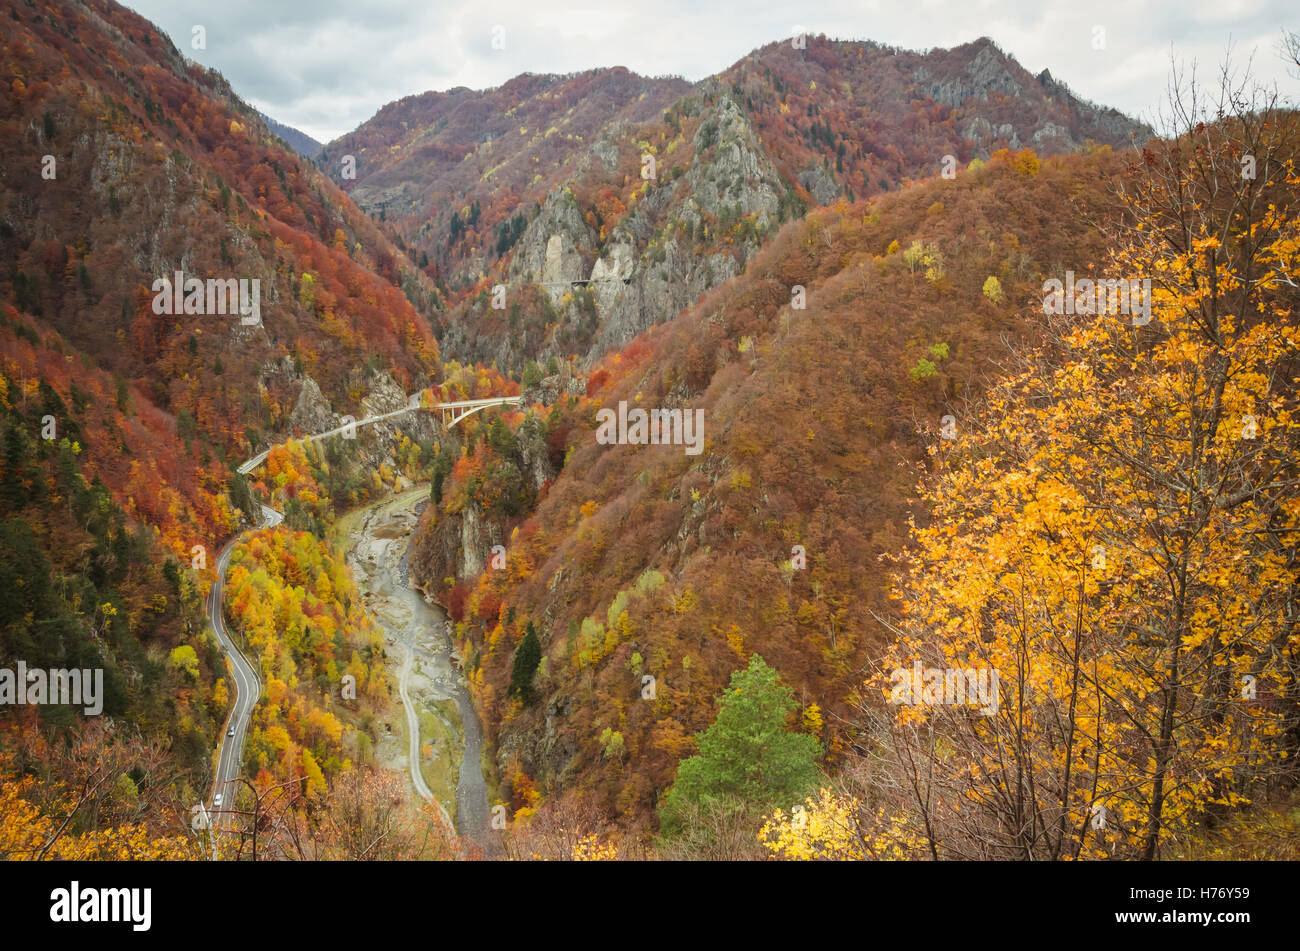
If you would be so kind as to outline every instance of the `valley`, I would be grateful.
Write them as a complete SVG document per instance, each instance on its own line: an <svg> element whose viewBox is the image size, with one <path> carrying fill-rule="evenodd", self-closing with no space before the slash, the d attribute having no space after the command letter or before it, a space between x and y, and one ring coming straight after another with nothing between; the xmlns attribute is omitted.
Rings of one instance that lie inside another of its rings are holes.
<svg viewBox="0 0 1300 951"><path fill-rule="evenodd" d="M345 515L332 532L335 538L348 544L348 560L370 611L379 621L395 664L405 722L405 764L418 795L436 800L446 816L444 801L453 803L457 833L486 846L488 826L487 791L481 770L482 729L460 672L461 660L451 654L445 612L425 600L409 583L407 550L420 510L428 499L427 484ZM381 747L377 753L390 768L403 754Z"/></svg>
<svg viewBox="0 0 1300 951"><path fill-rule="evenodd" d="M1233 856L1296 858L1300 778L1300 114L1291 85L1263 86L1258 63L1205 81L1170 66L1167 111L1126 115L1061 80L1073 54L1031 67L990 35L915 50L862 35L772 34L684 79L667 49L652 76L592 54L580 70L539 72L529 44L490 46L494 83L419 86L413 73L339 97L306 43L270 72L241 72L237 28L211 14L211 50L113 0L5 4L0 69L0 668L103 673L95 710L0 698L0 858L286 861L633 860L1145 861L1209 854L1229 829ZM291 122L336 100L365 114L307 135ZM1086 51L1101 75L1147 84L1101 44ZM247 87L290 84L299 115L279 114ZM299 27L360 44L330 18L282 9ZM1300 71L1300 37L1271 37L1286 68Z"/></svg>

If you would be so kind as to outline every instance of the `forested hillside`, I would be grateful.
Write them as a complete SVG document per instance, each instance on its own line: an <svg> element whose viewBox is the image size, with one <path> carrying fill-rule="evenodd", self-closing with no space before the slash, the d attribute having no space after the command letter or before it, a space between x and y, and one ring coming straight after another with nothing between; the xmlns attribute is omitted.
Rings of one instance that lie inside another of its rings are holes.
<svg viewBox="0 0 1300 951"><path fill-rule="evenodd" d="M669 324L646 334L588 376L584 395L567 397L544 426L563 437L563 469L530 518L525 511L503 521L509 568L465 578L445 593L466 643L504 779L521 772L544 788L581 787L613 812L636 818L650 814L734 666L758 652L790 682L835 765L852 742L845 703L885 633L873 616L886 610L890 586L888 563L906 541L916 475L945 413L977 396L1006 339L1031 339L1039 329L1020 310L1048 272L1101 261L1105 243L1084 221L1106 215L1106 182L1120 167L1108 148L1087 156L1041 161L1030 152L1000 153L990 164L869 202L841 202L784 227L738 277ZM490 434L453 469L416 560L431 583L457 576L457 546L438 543L466 521L464 494L491 520L501 515L486 496L510 454L499 460ZM594 439L597 408L631 406L704 409L704 453L694 458L678 446L601 446ZM543 647L536 704L522 706L509 695L514 649L532 623ZM1071 214L1050 225L1029 210L1059 194L1072 195ZM658 681L654 703L639 699L644 673ZM617 756L599 738L618 734Z"/></svg>
<svg viewBox="0 0 1300 951"><path fill-rule="evenodd" d="M112 2L5 5L0 56L7 91L0 103L0 244L6 264L0 276L0 391L8 606L0 623L0 662L54 668L105 668L103 715L124 727L98 743L118 751L94 765L39 748L41 731L76 742L86 723L68 706L6 706L1 714L4 770L42 778L26 803L49 816L72 804L77 830L53 823L49 843L35 835L8 840L6 850L59 853L78 830L100 830L75 847L108 856L116 822L132 845L187 828L185 815L210 786L213 752L228 710L231 686L202 609L221 545L257 514L247 485L233 467L274 441L340 413L364 414L363 401L388 387L402 400L440 372L428 316L440 305L437 293L365 215L309 163L287 150L218 75L188 62L152 24ZM185 278L260 282L260 322L236 313L157 312L155 280Z"/></svg>
<svg viewBox="0 0 1300 951"><path fill-rule="evenodd" d="M605 360L579 384L549 377L535 391L560 394L521 419L513 436L482 427L440 484L416 549L417 566L452 612L496 752L499 788L526 840L571 822L615 820L617 851L657 828L664 854L721 857L1157 857L1186 849L1240 808L1287 800L1300 712L1295 691L1296 445L1296 113L1228 100L1231 116L1121 157L1108 148L1045 160L1026 148L864 203L839 202L785 226L721 289ZM599 421L616 407L704 412L703 446L608 444ZM1002 680L968 702L930 699L932 670L945 671L999 672ZM535 510L500 488L503 474L532 472L542 488ZM732 773L737 759L772 777L761 797ZM814 752L777 754L787 732L811 738ZM1122 298L1100 283L1097 298L1074 275L1125 281ZM899 677L916 667L915 698L899 707ZM1041 792L1018 804L1015 790L1032 781ZM483 556L493 543L506 551L498 565Z"/></svg>
<svg viewBox="0 0 1300 951"><path fill-rule="evenodd" d="M1300 425L1296 263L1300 250L1300 114L1226 69L1219 89L1175 73L1161 131L1078 97L1045 70L1034 77L989 38L926 52L807 34L767 44L698 83L611 67L405 96L324 147L263 116L149 22L110 0L28 2L0 8L0 857L83 859L1131 859L1295 856L1300 725ZM27 670L102 671L102 692L82 705L24 698L11 685Z"/></svg>

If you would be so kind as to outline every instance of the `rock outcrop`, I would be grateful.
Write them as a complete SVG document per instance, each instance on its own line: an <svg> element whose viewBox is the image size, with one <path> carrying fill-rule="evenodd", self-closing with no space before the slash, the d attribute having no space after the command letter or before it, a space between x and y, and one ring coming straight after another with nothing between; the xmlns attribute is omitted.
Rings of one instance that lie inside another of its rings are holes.
<svg viewBox="0 0 1300 951"><path fill-rule="evenodd" d="M337 418L316 381L309 376L305 376L294 408L290 416L290 426L294 432L305 435L325 431L337 425Z"/></svg>
<svg viewBox="0 0 1300 951"><path fill-rule="evenodd" d="M584 221L576 200L568 189L560 188L549 193L538 214L529 223L516 247L509 271L511 279L545 283L553 305L558 305L567 290L566 284L585 279L589 272L589 262L597 257L597 237Z"/></svg>
<svg viewBox="0 0 1300 951"><path fill-rule="evenodd" d="M596 291L601 324L586 358L592 362L654 325L670 319L702 294L735 275L758 246L758 240L735 242L734 253L700 253L713 242L700 231L705 218L734 224L744 218L752 220L755 233L761 233L778 223L783 185L745 113L727 96L721 94L693 137L696 159L678 181L654 188L617 228L608 245L614 248L636 247L641 249L627 284L614 283Z"/></svg>

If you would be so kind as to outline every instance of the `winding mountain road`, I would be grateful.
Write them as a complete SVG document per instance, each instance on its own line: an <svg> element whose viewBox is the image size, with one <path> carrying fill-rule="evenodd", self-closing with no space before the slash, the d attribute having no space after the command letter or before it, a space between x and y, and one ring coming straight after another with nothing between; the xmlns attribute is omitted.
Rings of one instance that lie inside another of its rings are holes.
<svg viewBox="0 0 1300 951"><path fill-rule="evenodd" d="M248 532L234 536L221 550L217 562L217 576L208 594L206 608L210 623L229 662L234 696L224 735L220 742L211 809L214 824L229 810L236 792L236 780L241 768L243 747L252 713L262 689L258 668L242 652L225 625L222 606L225 575L233 548ZM304 437L304 441L318 441L414 411L441 412L445 425L452 426L474 413L492 406L519 405L523 397L504 397L423 405L420 392L409 396L407 407L357 420L315 435ZM418 768L418 718L404 686L413 656L409 647L402 677L401 692L406 712L411 745L412 781L421 798L437 803L445 817L446 811L429 790ZM280 524L285 516L266 505L261 505L262 523L254 531ZM271 450L272 446L237 467L240 474L248 474L263 463Z"/></svg>
<svg viewBox="0 0 1300 951"><path fill-rule="evenodd" d="M232 803L235 792L234 781L239 772L243 746L253 708L261 693L261 683L257 668L245 656L225 626L222 607L225 576L233 549L243 535L230 539L218 556L216 579L209 591L206 605L209 621L229 662L235 696L220 745L213 791L212 812L219 813ZM279 524L283 519L281 513L262 504L263 528Z"/></svg>

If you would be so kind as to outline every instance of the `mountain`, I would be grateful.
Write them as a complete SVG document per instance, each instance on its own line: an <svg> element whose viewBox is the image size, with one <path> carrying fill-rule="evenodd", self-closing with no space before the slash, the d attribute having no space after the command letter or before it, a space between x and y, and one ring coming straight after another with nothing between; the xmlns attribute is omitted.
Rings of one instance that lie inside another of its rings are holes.
<svg viewBox="0 0 1300 951"><path fill-rule="evenodd" d="M514 219L571 178L593 142L607 127L635 128L655 118L690 87L683 80L648 80L620 67L565 76L524 74L495 89L478 92L463 88L408 97L390 104L357 129L322 147L319 165L363 207L390 224L412 255L451 288L463 292L519 236L515 230L502 239L502 226L515 226Z"/></svg>
<svg viewBox="0 0 1300 951"><path fill-rule="evenodd" d="M607 358L576 387L555 376L530 391L541 405L509 434L485 427L441 484L414 544L413 573L452 611L496 756L504 801L513 787L579 792L606 814L643 826L714 709L713 699L753 652L777 668L805 710L817 707L818 736L834 765L855 741L848 717L853 692L885 638L891 560L906 540L915 484L943 414L978 397L984 375L1011 340L1029 342L1039 329L1018 305L1038 291L1044 275L1104 259L1104 243L1088 222L1107 218L1106 189L1120 162L1104 149L1039 161L1030 151L997 153L987 165L852 204L843 199L784 225L736 277ZM606 445L597 437L600 412L622 406L702 413L703 437L695 455L684 446ZM531 624L543 652L531 706L510 696L515 647ZM1071 194L1071 213L1048 222L1033 210ZM505 546L508 564L489 567L492 545ZM652 701L641 697L646 675L657 683ZM522 505L510 492L522 477Z"/></svg>
<svg viewBox="0 0 1300 951"><path fill-rule="evenodd" d="M133 858L211 855L203 836L177 834L213 789L214 748L239 720L238 777L280 797L220 845L257 837L264 858L417 857L468 855L407 774L430 768L449 807L464 781L506 855L529 857L700 856L1152 857L1245 803L1294 787L1300 700L1294 680L1297 495L1295 113L1276 108L1192 125L1170 140L1021 66L988 39L926 53L818 36L769 44L697 84L610 68L408 96L322 147L251 109L219 74L190 61L152 24L109 0L6 6L0 121L0 573L0 667L103 669L102 720L66 705L0 704L0 855ZM1004 706L923 700L900 712L878 687L918 658L946 672L1001 670ZM446 608L450 638L401 637L353 569L381 553L394 606L419 590ZM1092 310L1078 273L1158 285L1145 322ZM248 716L232 714L233 677L212 625L243 649L258 682ZM440 401L487 398L456 422L408 412L413 392ZM356 438L303 439L349 417L382 417ZM459 692L424 712L410 698L419 680ZM1067 275L1069 311L1046 307L1047 281ZM226 788L233 817L260 808L247 788ZM1101 788L1115 821L1104 838L1091 821ZM1050 791L1024 822L1026 776ZM728 798L761 785L802 803ZM482 777L456 750L476 750L482 723ZM400 493L401 512L356 511ZM264 503L285 519L262 526Z"/></svg>
<svg viewBox="0 0 1300 951"><path fill-rule="evenodd" d="M988 39L921 54L873 44L808 37L802 49L788 41L766 45L723 72L690 86L676 80L650 80L617 68L564 77L524 75L494 90L427 93L390 104L362 126L321 149L321 167L360 204L380 216L394 237L446 291L451 306L438 320L439 344L458 359L491 362L516 374L553 358L589 366L642 331L670 317L737 273L777 227L809 207L881 193L985 158L999 149L1031 147L1042 156L1146 140L1151 131L1116 112L1080 100L1045 73L1035 78Z"/></svg>
<svg viewBox="0 0 1300 951"><path fill-rule="evenodd" d="M405 405L407 393L443 377L429 318L441 305L439 293L364 213L309 162L291 152L220 75L190 62L145 19L107 0L86 3L6 6L0 64L12 81L0 108L0 154L8 173L0 184L0 441L0 531L11 554L2 569L8 594L0 608L0 666L105 668L104 715L126 757L168 778L138 782L125 813L148 830L181 828L173 811L203 800L230 695L224 659L204 621L203 603L223 544L258 515L248 482L234 471L239 462L296 431L377 405ZM41 737L81 721L64 707L6 707L0 711L0 769L37 761L50 785L82 783L79 764L34 749ZM290 771L305 768L299 753L314 743L297 718L323 702L319 693L301 694L289 669L339 678L325 646L308 658L282 647L272 670L290 684L298 713L263 712L260 727L290 742L277 750ZM362 498L380 484L368 469L360 480L341 459L319 502ZM123 813L98 802L90 826L110 829ZM356 456L387 451L365 437ZM426 424L407 429L412 439L430 440ZM325 773L335 776L340 760L331 750ZM241 287L250 312L238 314ZM297 606L310 617L320 603Z"/></svg>
<svg viewBox="0 0 1300 951"><path fill-rule="evenodd" d="M321 149L321 144L308 135L293 127L280 123L259 111L258 115L271 133L283 140L291 149L304 158L310 159Z"/></svg>
<svg viewBox="0 0 1300 951"><path fill-rule="evenodd" d="M219 75L189 62L143 19L112 3L57 7L49 17L10 11L15 40L4 49L8 65L29 78L9 103L3 147L12 166L51 174L37 189L24 178L8 178L0 194L7 273L3 290L18 308L105 374L117 374L167 417L192 419L201 459L243 460L271 433L287 431L290 412L308 376L341 411L356 410L367 367L387 369L408 390L437 369L437 350L427 326L439 296L363 213L309 163L285 149ZM185 276L260 282L261 324L221 316L157 313L154 281Z"/></svg>
<svg viewBox="0 0 1300 951"><path fill-rule="evenodd" d="M1045 230L1032 211L1055 193L1078 195L1080 220L1099 217L1115 150L1148 140L1150 130L1116 112L1080 100L1046 74L1034 78L988 39L925 53L810 36L803 48L775 42L693 86L601 70L570 77L520 77L494 91L431 93L402 100L321 151L321 164L441 285L449 302L436 324L442 351L519 374L538 410L454 435L435 461L435 500L414 541L413 574L453 612L504 786L577 791L607 814L644 824L738 660L756 651L775 664L799 696L842 723L853 687L882 635L872 616L888 604L888 571L873 568L905 539L912 479L925 454L909 419L939 417L948 402L972 398L1002 334L1029 335L1030 328L983 293L991 276L1017 301L1063 261L1100 260L1103 245L1082 225ZM607 449L594 439L596 409L621 405L703 410L707 437L698 460L675 449ZM538 704L521 709L512 697L513 649L531 622L543 649ZM652 705L634 701L644 674L666 684ZM829 727L820 736L837 758L851 739ZM493 544L510 551L508 570L489 568ZM787 567L804 550L807 571Z"/></svg>
<svg viewBox="0 0 1300 951"><path fill-rule="evenodd" d="M940 173L949 154L962 167L975 158L986 159L999 148L1032 148L1042 156L1084 150L1089 144L1129 147L1149 139L1152 130L1114 110L1080 100L1045 71L1036 79L987 37L950 49L920 53L868 42L831 41L810 36L801 50L788 41L766 45L717 77L752 116L763 142L787 178L797 180L816 204L826 204L837 196L864 197Z"/></svg>

